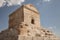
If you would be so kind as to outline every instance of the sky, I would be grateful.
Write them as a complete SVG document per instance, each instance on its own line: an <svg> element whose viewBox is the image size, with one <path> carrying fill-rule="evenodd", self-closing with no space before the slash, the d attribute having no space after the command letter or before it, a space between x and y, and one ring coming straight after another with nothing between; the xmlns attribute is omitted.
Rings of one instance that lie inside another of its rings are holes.
<svg viewBox="0 0 60 40"><path fill-rule="evenodd" d="M13 0L6 1L8 0L1 0L3 1L0 0L0 31L7 29L9 26L8 19L9 21L9 14L10 14L22 5L25 4L32 4L36 7L40 14L40 20L41 24L43 27L48 29L52 31L58 36L60 37L60 0L18 0L16 3L16 0L11 1Z"/></svg>

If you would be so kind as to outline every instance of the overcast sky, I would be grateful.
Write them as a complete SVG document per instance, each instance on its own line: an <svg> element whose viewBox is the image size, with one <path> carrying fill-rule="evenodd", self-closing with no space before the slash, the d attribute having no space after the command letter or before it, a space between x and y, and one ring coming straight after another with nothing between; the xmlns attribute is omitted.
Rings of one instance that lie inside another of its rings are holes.
<svg viewBox="0 0 60 40"><path fill-rule="evenodd" d="M11 1L13 0L9 1L5 0L7 1L3 0L2 1L0 0L0 31L5 29L8 28L8 24L9 26L8 21L8 15L11 13L23 4L33 4L38 10L40 14L41 25L45 28L49 28L48 29L53 31L57 36L60 36L60 0L18 0L16 3L16 0Z"/></svg>

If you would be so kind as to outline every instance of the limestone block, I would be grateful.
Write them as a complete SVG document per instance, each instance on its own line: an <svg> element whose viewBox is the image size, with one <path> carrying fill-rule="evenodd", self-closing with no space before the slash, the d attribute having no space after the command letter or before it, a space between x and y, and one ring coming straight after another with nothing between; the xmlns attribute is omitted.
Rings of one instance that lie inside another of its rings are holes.
<svg viewBox="0 0 60 40"><path fill-rule="evenodd" d="M23 36L19 35L18 40L32 40L32 37L30 36Z"/></svg>
<svg viewBox="0 0 60 40"><path fill-rule="evenodd" d="M33 37L33 40L45 40L41 37Z"/></svg>

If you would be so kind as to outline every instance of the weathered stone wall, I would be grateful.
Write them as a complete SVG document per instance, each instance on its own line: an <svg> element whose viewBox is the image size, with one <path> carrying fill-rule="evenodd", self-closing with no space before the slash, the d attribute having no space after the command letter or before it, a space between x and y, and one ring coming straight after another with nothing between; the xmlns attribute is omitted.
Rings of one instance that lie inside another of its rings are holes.
<svg viewBox="0 0 60 40"><path fill-rule="evenodd" d="M37 12L33 12L37 9L33 10L35 8L33 6L28 5L28 8L27 6L24 6L24 22L28 24L29 26L40 27L40 17L38 12L36 11ZM34 22L34 23L31 22L33 18ZM29 7L30 6L30 9Z"/></svg>
<svg viewBox="0 0 60 40"><path fill-rule="evenodd" d="M60 40L56 38L55 38L43 37L38 37L26 36L20 36L19 35L18 40Z"/></svg>
<svg viewBox="0 0 60 40"><path fill-rule="evenodd" d="M18 9L11 14L9 16L9 28L15 28L15 26L19 26L20 23L24 21L24 16L23 9L23 5L22 7Z"/></svg>
<svg viewBox="0 0 60 40"><path fill-rule="evenodd" d="M17 40L18 38L18 33L16 29L9 29L2 31L0 34L0 40Z"/></svg>
<svg viewBox="0 0 60 40"><path fill-rule="evenodd" d="M35 36L30 35L32 36L29 35L21 35L19 34L17 29L8 29L6 30L1 32L0 35L0 40L60 40L60 39L59 39L53 35L52 36L48 36L46 35L40 36L43 34L38 35L38 34ZM41 29L40 31L42 31ZM34 34L33 33L33 35L34 35Z"/></svg>

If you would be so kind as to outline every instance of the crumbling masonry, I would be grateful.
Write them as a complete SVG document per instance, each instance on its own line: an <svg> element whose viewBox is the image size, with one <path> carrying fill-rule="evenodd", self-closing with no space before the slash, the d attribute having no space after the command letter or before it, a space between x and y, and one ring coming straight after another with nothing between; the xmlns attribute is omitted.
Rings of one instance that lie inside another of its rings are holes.
<svg viewBox="0 0 60 40"><path fill-rule="evenodd" d="M40 22L40 18L39 13L35 7L31 4L26 4L28 5L23 5L18 9L16 11L9 15L9 28L5 30L0 33L0 40L59 40L52 32L41 27Z"/></svg>

